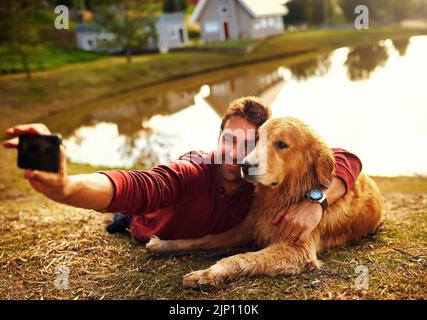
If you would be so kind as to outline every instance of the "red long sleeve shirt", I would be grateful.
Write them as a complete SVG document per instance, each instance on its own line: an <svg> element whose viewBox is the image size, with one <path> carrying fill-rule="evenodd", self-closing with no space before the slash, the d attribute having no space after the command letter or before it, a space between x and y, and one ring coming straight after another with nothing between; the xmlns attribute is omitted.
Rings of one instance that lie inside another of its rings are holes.
<svg viewBox="0 0 427 320"><path fill-rule="evenodd" d="M132 234L136 239L144 241L150 236L155 235L163 239L175 239L196 238L211 234L221 233L240 223L248 213L253 194L253 186L246 182L231 197L224 197L221 181L214 164L201 163L187 154L164 165L159 165L150 170L125 171L119 170L101 172L109 177L115 188L115 194L106 212L119 212L123 214L132 216L130 228ZM347 190L353 186L363 166L357 156L343 149L333 149L336 163L335 174L344 181ZM201 157L209 157L211 154L205 154Z"/></svg>

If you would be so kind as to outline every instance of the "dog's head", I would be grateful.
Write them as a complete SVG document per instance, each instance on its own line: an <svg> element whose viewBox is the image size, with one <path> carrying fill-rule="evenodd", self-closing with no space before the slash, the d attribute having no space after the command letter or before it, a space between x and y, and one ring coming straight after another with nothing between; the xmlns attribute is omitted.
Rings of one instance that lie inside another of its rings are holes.
<svg viewBox="0 0 427 320"><path fill-rule="evenodd" d="M259 139L255 148L251 153L247 155L242 166L242 176L249 181L261 185L273 188L287 183L292 188L316 188L329 185L334 173L334 158L331 150L320 137L316 134L304 123L294 118L288 117L273 118L264 123L259 130Z"/></svg>

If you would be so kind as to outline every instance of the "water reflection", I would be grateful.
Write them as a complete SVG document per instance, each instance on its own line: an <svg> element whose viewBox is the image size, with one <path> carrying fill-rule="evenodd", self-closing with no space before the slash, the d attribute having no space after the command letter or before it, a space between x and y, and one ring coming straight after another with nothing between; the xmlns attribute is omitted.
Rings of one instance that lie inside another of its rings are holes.
<svg viewBox="0 0 427 320"><path fill-rule="evenodd" d="M379 66L384 66L388 59L389 58L388 51L384 43L379 43L377 44L362 46L350 49L345 64L348 69L348 75L350 79L354 81L359 80L364 80L368 79L373 71Z"/></svg>
<svg viewBox="0 0 427 320"><path fill-rule="evenodd" d="M149 167L176 157L190 150L212 150L216 145L221 117L230 101L248 95L259 96L273 106L273 115L290 115L298 117L314 127L333 146L341 146L349 149L360 155L365 164L365 170L370 173L384 175L427 173L427 156L423 153L409 159L407 155L418 149L418 139L427 139L427 130L424 122L427 115L422 101L424 76L418 80L419 70L426 70L427 37L416 37L412 39L389 40L354 48L342 48L290 67L282 66L257 65L236 71L222 81L202 82L168 87L150 95L126 97L110 106L82 112L72 117L56 118L55 123L64 123L62 130L70 159L74 161L114 167ZM401 150L396 154L395 145Z"/></svg>
<svg viewBox="0 0 427 320"><path fill-rule="evenodd" d="M82 118L83 127L72 133L70 138L65 141L72 162L88 162L92 164L117 167L149 167L176 157L190 150L212 150L215 146L219 131L221 117L230 101L244 96L251 95L259 96L271 105L284 83L282 67L268 72L247 72L246 77L236 76L225 81L202 86L198 90L191 88L180 91L171 90L154 95L132 103L120 104L112 108L98 110ZM106 124L114 127L108 126L112 132L108 136L108 146L101 142L97 145L87 142L97 139L106 128ZM115 157L101 157L102 151L96 149L109 148Z"/></svg>
<svg viewBox="0 0 427 320"><path fill-rule="evenodd" d="M402 39L398 39L392 40L393 45L396 50L398 51L400 56L404 56L406 53L410 40L409 38L404 38Z"/></svg>
<svg viewBox="0 0 427 320"><path fill-rule="evenodd" d="M331 54L329 53L327 54L323 54L313 59L308 60L304 62L299 63L289 67L290 70L294 78L298 80L306 80L311 77L316 76L322 76L326 75L330 68L331 62L330 58Z"/></svg>

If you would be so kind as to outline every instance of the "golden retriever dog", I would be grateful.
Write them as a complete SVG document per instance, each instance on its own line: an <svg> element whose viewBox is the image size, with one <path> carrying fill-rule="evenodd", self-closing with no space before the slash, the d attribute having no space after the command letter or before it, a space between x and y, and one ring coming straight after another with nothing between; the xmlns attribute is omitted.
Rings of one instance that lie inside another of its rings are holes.
<svg viewBox="0 0 427 320"><path fill-rule="evenodd" d="M146 247L151 251L158 252L185 250L198 250L235 247L250 244L254 244L264 249L254 252L243 253L224 258L207 269L192 272L184 276L183 287L218 286L224 281L229 281L241 277L269 275L297 274L320 266L317 254L375 232L380 223L383 206L382 197L375 183L366 175L361 173L353 188L324 212L320 222L305 245L299 246L280 240L279 229L271 223L275 215L304 199L309 190L318 189L329 184L334 174L334 158L331 150L320 137L306 125L295 118L285 117L270 119L260 127L259 134L268 134L265 144L258 142L254 149L244 160L258 161L260 152L267 151L267 161L259 161L257 165L262 173L250 176L242 173L245 179L255 184L255 196L248 215L241 224L221 234L207 236L197 239L173 240L150 239ZM288 146L284 149L283 142ZM282 142L282 148L278 147Z"/></svg>

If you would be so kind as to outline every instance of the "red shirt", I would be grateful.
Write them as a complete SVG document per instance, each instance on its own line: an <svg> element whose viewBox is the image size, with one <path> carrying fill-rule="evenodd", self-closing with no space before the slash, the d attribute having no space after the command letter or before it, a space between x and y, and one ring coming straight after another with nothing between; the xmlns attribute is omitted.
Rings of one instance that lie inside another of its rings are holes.
<svg viewBox="0 0 427 320"><path fill-rule="evenodd" d="M163 239L175 239L196 238L211 234L221 233L240 223L247 214L253 195L253 186L246 181L239 190L229 197L224 197L221 181L215 164L209 164L197 161L189 153L176 160L163 165L159 165L149 170L126 171L118 170L101 172L109 177L115 186L115 194L106 212L119 212L126 215L132 215L130 229L133 236L137 239L144 241L150 236L155 235ZM361 170L362 165L358 157L351 153L342 149L333 149L336 163L335 174L344 181L348 191L353 186ZM197 153L200 157L207 159L213 155Z"/></svg>

